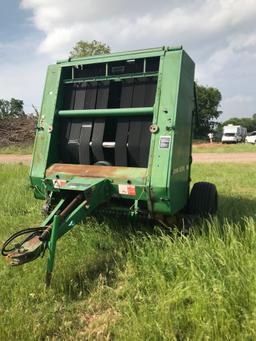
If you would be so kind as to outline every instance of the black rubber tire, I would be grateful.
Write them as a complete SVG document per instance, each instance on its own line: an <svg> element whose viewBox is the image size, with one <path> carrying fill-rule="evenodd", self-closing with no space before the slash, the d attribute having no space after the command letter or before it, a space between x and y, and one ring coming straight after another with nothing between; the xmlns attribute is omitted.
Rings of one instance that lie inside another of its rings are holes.
<svg viewBox="0 0 256 341"><path fill-rule="evenodd" d="M189 214L195 215L206 216L210 214L212 215L216 213L218 206L218 196L216 187L214 184L206 182L199 182L194 184L190 194L188 209Z"/></svg>

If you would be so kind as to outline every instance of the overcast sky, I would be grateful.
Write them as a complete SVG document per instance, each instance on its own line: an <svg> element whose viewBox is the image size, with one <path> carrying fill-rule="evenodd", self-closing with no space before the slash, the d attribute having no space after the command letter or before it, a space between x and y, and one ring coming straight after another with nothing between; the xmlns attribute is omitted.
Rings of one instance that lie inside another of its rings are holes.
<svg viewBox="0 0 256 341"><path fill-rule="evenodd" d="M223 96L221 121L236 116L250 116L256 112L256 0L160 0L156 1L144 0L131 0L127 1L117 0L13 0L9 1L0 0L0 98L9 99L13 97L24 100L26 112L32 112L31 104L40 107L47 65L59 59L68 57L70 49L79 40L99 40L110 45L113 51L127 50L167 45L171 46L182 45L196 63L196 79L201 84L219 88Z"/></svg>

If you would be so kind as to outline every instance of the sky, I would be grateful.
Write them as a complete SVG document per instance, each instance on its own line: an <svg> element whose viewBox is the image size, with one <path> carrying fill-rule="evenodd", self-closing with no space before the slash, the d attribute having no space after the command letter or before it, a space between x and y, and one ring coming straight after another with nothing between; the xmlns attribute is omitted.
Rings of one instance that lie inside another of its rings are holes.
<svg viewBox="0 0 256 341"><path fill-rule="evenodd" d="M78 40L98 40L106 43L111 46L112 52L168 45L173 46L182 45L196 63L196 79L199 84L216 87L221 91L222 95L221 109L223 113L219 120L223 121L231 117L249 117L256 112L256 27L255 23L256 13L256 0L161 0L155 1L139 0L71 0L0 0L0 98L8 99L12 97L23 99L25 112L33 112L32 104L40 108L47 66L59 59L67 58L71 49Z"/></svg>

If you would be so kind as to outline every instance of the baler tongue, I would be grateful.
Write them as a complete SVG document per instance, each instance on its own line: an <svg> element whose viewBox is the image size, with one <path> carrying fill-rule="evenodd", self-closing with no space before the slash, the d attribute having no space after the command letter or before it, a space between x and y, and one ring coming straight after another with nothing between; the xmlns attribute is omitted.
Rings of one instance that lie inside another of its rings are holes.
<svg viewBox="0 0 256 341"><path fill-rule="evenodd" d="M79 183L70 180L69 184L65 185L67 190L75 189L77 194L73 199L66 202L65 199L61 199L57 205L41 227L35 227L22 230L12 235L4 244L1 252L11 266L17 266L34 260L43 255L47 247L49 253L48 258L46 281L47 287L50 283L54 263L56 246L57 240L74 227L79 222L89 215L95 209L100 205L104 203L111 197L112 193L110 182L106 179L88 179ZM26 235L25 239L20 239Z"/></svg>

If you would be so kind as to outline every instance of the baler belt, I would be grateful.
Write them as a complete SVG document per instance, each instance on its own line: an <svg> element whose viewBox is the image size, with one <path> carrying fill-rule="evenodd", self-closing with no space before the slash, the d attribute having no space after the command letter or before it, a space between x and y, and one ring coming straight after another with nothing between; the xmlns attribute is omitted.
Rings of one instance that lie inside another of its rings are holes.
<svg viewBox="0 0 256 341"><path fill-rule="evenodd" d="M66 119L63 120L63 124L65 128L64 130L63 128L63 132L62 130L64 137L63 135L64 140L68 143L69 138L70 134L71 127L72 123L71 124L70 120Z"/></svg>
<svg viewBox="0 0 256 341"><path fill-rule="evenodd" d="M64 102L63 104L64 110L72 110L74 108L75 90L74 84L66 84L64 90Z"/></svg>
<svg viewBox="0 0 256 341"><path fill-rule="evenodd" d="M70 156L71 162L78 162L79 158L79 142L81 127L81 122L80 122L76 120L71 123L70 133L68 143L68 149Z"/></svg>
<svg viewBox="0 0 256 341"><path fill-rule="evenodd" d="M123 80L122 86L120 102L120 108L128 108L132 107L132 103L133 93L134 83L133 79Z"/></svg>
<svg viewBox="0 0 256 341"><path fill-rule="evenodd" d="M128 143L129 165L135 167L139 166L140 162L140 141L141 127L141 123L139 119L135 118L131 120L130 119L130 124L128 142Z"/></svg>
<svg viewBox="0 0 256 341"><path fill-rule="evenodd" d="M96 109L104 109L108 107L109 88L109 81L103 81L98 83L97 99L96 104Z"/></svg>
<svg viewBox="0 0 256 341"><path fill-rule="evenodd" d="M152 77L152 78L147 79L146 83L144 101L144 105L145 107L149 106L153 106L155 101L156 87L157 82L157 78L156 77Z"/></svg>
<svg viewBox="0 0 256 341"><path fill-rule="evenodd" d="M144 118L141 122L141 126L140 145L140 162L139 166L142 167L148 167L148 161L150 145L150 139L151 135L149 129L150 124L152 123L151 120L147 119Z"/></svg>
<svg viewBox="0 0 256 341"><path fill-rule="evenodd" d="M129 166L140 167L147 167L148 159L150 144L150 133L149 131L150 119L140 118L135 118L130 121L130 125L128 143Z"/></svg>
<svg viewBox="0 0 256 341"><path fill-rule="evenodd" d="M73 109L77 110L84 109L85 96L86 92L86 83L81 83L83 84L75 84L76 88L75 89L75 94L74 105Z"/></svg>
<svg viewBox="0 0 256 341"><path fill-rule="evenodd" d="M94 158L94 162L100 161L104 161L104 153L103 146L102 146L104 134L105 126L105 118L96 118L94 122L93 132L92 139L92 151Z"/></svg>
<svg viewBox="0 0 256 341"><path fill-rule="evenodd" d="M82 123L81 131L80 136L79 155L79 163L82 164L88 165L91 163L90 156L90 142L92 130L92 125L93 127L92 121L87 121Z"/></svg>
<svg viewBox="0 0 256 341"><path fill-rule="evenodd" d="M145 79L143 78L139 79L135 79L134 86L133 94L132 107L142 107L144 106L145 90Z"/></svg>
<svg viewBox="0 0 256 341"><path fill-rule="evenodd" d="M71 122L67 119L63 119L62 121L61 138L61 142L60 149L61 159L65 162L70 162L70 159L68 151L68 144L70 133L71 126Z"/></svg>
<svg viewBox="0 0 256 341"><path fill-rule="evenodd" d="M87 109L95 109L97 93L97 82L89 82L91 83L87 83L86 89L85 98L84 108Z"/></svg>
<svg viewBox="0 0 256 341"><path fill-rule="evenodd" d="M127 143L128 137L129 123L129 119L127 118L122 118L118 120L115 141L115 166L126 166L128 165L127 154Z"/></svg>

